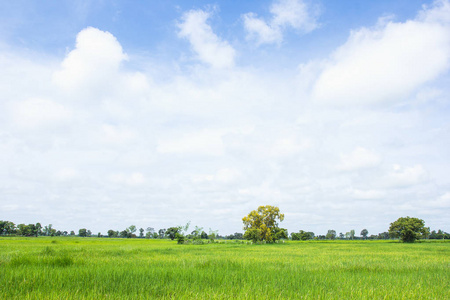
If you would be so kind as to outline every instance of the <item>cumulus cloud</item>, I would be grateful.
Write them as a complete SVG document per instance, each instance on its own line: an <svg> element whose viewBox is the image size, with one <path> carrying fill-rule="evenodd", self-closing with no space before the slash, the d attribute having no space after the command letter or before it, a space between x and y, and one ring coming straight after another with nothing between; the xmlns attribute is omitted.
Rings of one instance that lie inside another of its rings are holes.
<svg viewBox="0 0 450 300"><path fill-rule="evenodd" d="M179 24L179 36L188 39L194 52L196 53L199 60L215 68L225 68L233 66L236 52L232 46L230 46L228 42L220 39L213 31L211 27L206 21L211 17L210 13L202 10L191 10L191 11L184 13Z"/></svg>
<svg viewBox="0 0 450 300"><path fill-rule="evenodd" d="M21 205L3 205L12 221L29 222L26 215L68 230L83 225L96 232L129 225L167 227L191 220L195 225L215 227L225 234L241 230L243 215L263 204L278 205L288 216L282 225L291 231L308 228L320 235L330 228L343 231L351 229L330 226L355 226L373 224L374 231L383 232L387 224L405 212L406 203L416 210L421 199L437 199L426 204L435 210L448 207L448 128L447 108L448 94L442 86L447 78L437 73L436 86L420 94L420 109L407 105L398 110L382 107L337 107L315 105L293 78L296 69L275 70L267 67L275 65L280 57L269 51L265 57L274 57L256 66L229 68L235 64L235 51L210 25L211 13L195 10L184 14L175 33L188 40L198 59L213 68L183 68L186 60L151 61L152 70L146 68L154 53L137 58L135 48L124 49L113 34L89 27L78 34L76 46L63 57L54 57L47 61L42 55L34 53L32 59L22 58L20 52L10 55L0 54L0 192ZM447 27L447 0L426 9L415 20L398 23L388 20L374 28L359 30L361 37L350 40L344 46L358 55L340 53L337 59L303 65L305 87L323 84L316 80L335 64L358 58L363 42L367 42L367 52L395 28L429 30L430 36L407 45L427 49L420 41L436 41ZM284 30L291 28L306 32L290 14L283 15L282 6L303 1L279 1L272 5L272 19L266 21L253 15L253 19L262 29L255 29L255 39L282 40ZM431 56L447 49L446 43L435 43ZM429 98L441 98L440 107L430 105ZM362 86L357 75L354 79L356 87L348 85L349 90ZM447 221L434 214L433 219L445 225ZM401 59L398 67L386 65L387 70L404 67ZM61 217L65 211L72 219ZM131 53L129 64L125 52ZM393 161L400 165L389 168ZM296 61L291 57L282 59Z"/></svg>
<svg viewBox="0 0 450 300"><path fill-rule="evenodd" d="M372 28L363 28L353 31L345 44L338 48L327 62L313 85L312 96L318 103L345 104L359 104L376 103L388 101L401 101L425 83L448 71L450 62L450 25L448 21L449 5L448 1L436 1L433 7L425 8L416 19L403 22L385 21Z"/></svg>
<svg viewBox="0 0 450 300"><path fill-rule="evenodd" d="M280 43L283 39L283 31L288 28L293 28L300 32L305 33L311 32L318 27L317 18L318 12L310 7L302 0L277 0L272 5L270 9L272 16L271 20L267 22L260 18L259 19L255 13L248 13L243 15L244 25L250 39L255 39L258 44L273 43Z"/></svg>
<svg viewBox="0 0 450 300"><path fill-rule="evenodd" d="M346 171L351 171L361 169L374 167L380 164L381 160L380 156L373 152L369 150L362 147L358 147L349 154L345 155L345 154L341 155L341 161L339 165L338 164L338 169Z"/></svg>
<svg viewBox="0 0 450 300"><path fill-rule="evenodd" d="M80 32L77 36L75 49L69 52L67 56L61 64L62 68L54 74L53 82L65 89L72 90L81 88L94 87L102 83L108 82L118 72L120 65L127 57L118 41L111 33L97 29L98 28L88 27Z"/></svg>

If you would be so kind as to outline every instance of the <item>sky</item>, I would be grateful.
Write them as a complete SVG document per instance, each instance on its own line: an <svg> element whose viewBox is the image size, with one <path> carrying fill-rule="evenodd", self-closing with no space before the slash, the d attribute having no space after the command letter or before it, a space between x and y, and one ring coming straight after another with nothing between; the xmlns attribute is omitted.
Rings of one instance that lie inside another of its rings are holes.
<svg viewBox="0 0 450 300"><path fill-rule="evenodd" d="M131 225L158 229L187 224L219 231L222 235L243 231L242 218L260 205L277 205L286 216L280 226L291 232L305 230L324 235L330 229L345 233L354 229L358 235L365 227L371 235L387 231L391 222L406 216L421 218L430 229L450 231L450 6L449 0L427 1L410 0L350 1L319 0L219 1L1 1L0 6L0 219L21 223L53 224L55 229L79 231L80 227L105 234L109 229L122 230Z"/></svg>

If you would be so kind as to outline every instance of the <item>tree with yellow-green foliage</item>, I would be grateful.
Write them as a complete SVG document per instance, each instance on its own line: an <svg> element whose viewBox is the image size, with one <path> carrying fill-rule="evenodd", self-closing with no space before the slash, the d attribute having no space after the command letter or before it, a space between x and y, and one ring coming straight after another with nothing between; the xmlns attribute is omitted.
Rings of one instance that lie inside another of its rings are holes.
<svg viewBox="0 0 450 300"><path fill-rule="evenodd" d="M279 228L277 220L282 221L284 220L284 214L280 213L279 208L274 206L267 205L265 206L259 206L257 210L253 210L246 216L242 220L244 224L244 230L246 230L244 237L246 239L254 241L252 242L265 241L270 243L283 238L288 238L287 229Z"/></svg>

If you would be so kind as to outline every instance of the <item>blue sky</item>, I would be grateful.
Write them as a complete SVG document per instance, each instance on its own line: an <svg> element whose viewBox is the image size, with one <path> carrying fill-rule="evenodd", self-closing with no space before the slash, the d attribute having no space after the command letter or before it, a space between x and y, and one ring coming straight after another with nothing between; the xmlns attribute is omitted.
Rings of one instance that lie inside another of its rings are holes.
<svg viewBox="0 0 450 300"><path fill-rule="evenodd" d="M387 230L390 222L406 215L423 218L432 229L450 230L449 136L450 3L446 1L329 1L274 0L270 1L143 1L139 2L115 1L11 1L0 4L0 218L20 223L42 222L63 230L77 230L82 227L105 233L109 229L122 229L129 226L165 228L186 223L219 230L223 234L242 231L242 216L261 205L276 205L287 214L282 225L290 231L307 230L323 235L330 228L342 233L367 228L372 235Z"/></svg>

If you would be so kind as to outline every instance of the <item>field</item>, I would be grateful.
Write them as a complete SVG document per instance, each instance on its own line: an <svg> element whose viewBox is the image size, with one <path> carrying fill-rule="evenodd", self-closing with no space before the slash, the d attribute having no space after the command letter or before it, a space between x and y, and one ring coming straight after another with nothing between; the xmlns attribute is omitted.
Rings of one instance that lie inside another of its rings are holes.
<svg viewBox="0 0 450 300"><path fill-rule="evenodd" d="M152 299L156 298L175 299L375 299L450 299L450 243L441 241L406 244L389 241L337 241L287 242L283 244L250 245L237 243L194 245L180 245L168 240L49 237L33 238L0 238L0 299Z"/></svg>

